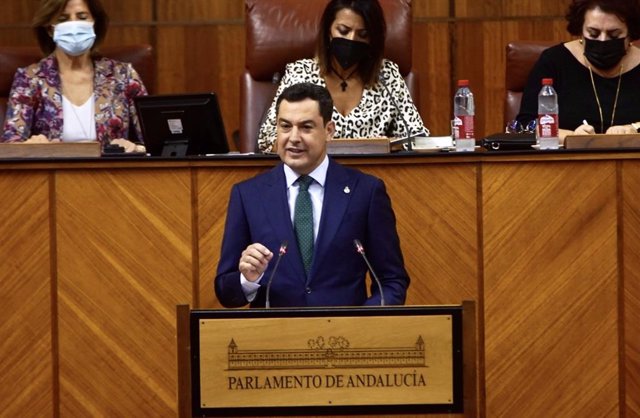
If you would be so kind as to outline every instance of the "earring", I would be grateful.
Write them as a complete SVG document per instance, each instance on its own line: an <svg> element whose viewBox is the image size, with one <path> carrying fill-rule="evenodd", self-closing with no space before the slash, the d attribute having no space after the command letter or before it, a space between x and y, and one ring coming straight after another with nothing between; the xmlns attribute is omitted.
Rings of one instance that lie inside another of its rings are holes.
<svg viewBox="0 0 640 418"><path fill-rule="evenodd" d="M584 39L582 37L579 39L579 43L582 45L584 43Z"/></svg>

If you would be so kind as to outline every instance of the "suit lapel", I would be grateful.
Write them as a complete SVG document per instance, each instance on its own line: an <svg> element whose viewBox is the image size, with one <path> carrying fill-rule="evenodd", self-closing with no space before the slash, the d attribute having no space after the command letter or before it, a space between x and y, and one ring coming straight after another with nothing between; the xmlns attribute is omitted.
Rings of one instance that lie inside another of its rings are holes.
<svg viewBox="0 0 640 418"><path fill-rule="evenodd" d="M330 159L330 164L328 169L325 187L322 213L318 236L316 243L313 263L310 276L307 280L307 284L314 275L316 271L323 262L340 225L349 203L352 192L356 186L355 181L344 168Z"/></svg>

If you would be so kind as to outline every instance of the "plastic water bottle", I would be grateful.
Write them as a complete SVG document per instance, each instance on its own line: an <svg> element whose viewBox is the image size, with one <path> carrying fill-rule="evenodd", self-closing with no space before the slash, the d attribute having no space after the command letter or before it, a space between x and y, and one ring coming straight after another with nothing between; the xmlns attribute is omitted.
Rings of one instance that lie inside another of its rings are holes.
<svg viewBox="0 0 640 418"><path fill-rule="evenodd" d="M458 80L458 89L455 94L454 99L454 117L452 125L456 151L474 151L475 145L474 120L475 109L474 102L474 98L473 94L469 88L469 80Z"/></svg>
<svg viewBox="0 0 640 418"><path fill-rule="evenodd" d="M557 93L553 87L553 79L545 77L542 81L542 87L538 96L538 110L537 133L537 143L541 149L559 149L559 137L558 133L559 127L558 111L559 113Z"/></svg>

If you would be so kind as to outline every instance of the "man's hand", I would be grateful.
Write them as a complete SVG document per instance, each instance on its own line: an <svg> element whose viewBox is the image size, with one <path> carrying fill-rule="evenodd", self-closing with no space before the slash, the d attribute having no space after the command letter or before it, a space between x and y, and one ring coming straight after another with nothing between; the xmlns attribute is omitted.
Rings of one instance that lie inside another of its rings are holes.
<svg viewBox="0 0 640 418"><path fill-rule="evenodd" d="M259 243L250 244L242 253L239 263L239 270L244 276L248 280L253 282L260 278L266 269L270 261L273 257L273 253L263 245Z"/></svg>

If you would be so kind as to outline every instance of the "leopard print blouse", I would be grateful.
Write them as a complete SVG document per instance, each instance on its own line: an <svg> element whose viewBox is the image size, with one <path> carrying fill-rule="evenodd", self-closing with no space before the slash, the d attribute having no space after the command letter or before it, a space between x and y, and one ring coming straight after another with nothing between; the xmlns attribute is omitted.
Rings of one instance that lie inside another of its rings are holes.
<svg viewBox="0 0 640 418"><path fill-rule="evenodd" d="M385 137L398 138L410 136L406 131L404 119L411 130L410 135L429 134L413 102L408 89L400 73L397 65L391 61L384 59L380 72L380 78L384 80L384 85L378 81L375 85L364 89L360 102L348 115L344 116L334 108L332 119L336 126L335 138L376 138ZM276 137L276 116L275 112L276 100L284 89L288 86L302 82L309 82L326 87L325 80L321 77L317 59L302 59L287 65L285 74L281 81L258 136L259 150L266 153L272 151L272 147ZM389 97L389 93L393 94L398 108L403 112L399 116L396 107ZM384 88L385 84L389 90Z"/></svg>

